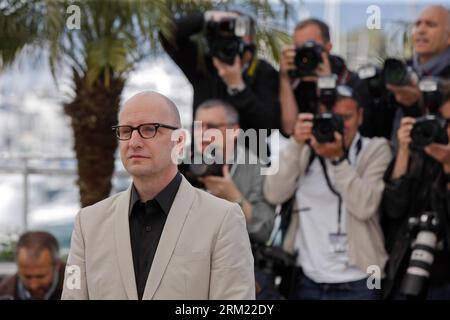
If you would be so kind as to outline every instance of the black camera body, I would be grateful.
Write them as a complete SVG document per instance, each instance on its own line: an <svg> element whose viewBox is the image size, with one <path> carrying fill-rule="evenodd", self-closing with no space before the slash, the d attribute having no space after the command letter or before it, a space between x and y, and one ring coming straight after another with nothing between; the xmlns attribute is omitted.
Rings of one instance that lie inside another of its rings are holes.
<svg viewBox="0 0 450 320"><path fill-rule="evenodd" d="M387 84L402 86L407 85L411 83L411 73L406 65L403 61L393 58L387 58L384 62L383 66L381 69L371 64L365 65L358 70L358 77L363 80L367 86L369 92L372 97L379 101L382 98L386 96L388 92L386 88Z"/></svg>
<svg viewBox="0 0 450 320"><path fill-rule="evenodd" d="M427 288L434 259L434 252L437 246L438 238L439 219L435 211L428 211L423 213L418 217L413 217L409 219L408 224L409 230L411 234L416 235L414 242L413 240L410 262L402 282L401 291L406 297L413 298L424 297Z"/></svg>
<svg viewBox="0 0 450 320"><path fill-rule="evenodd" d="M291 268L296 266L296 261L297 255L289 253L284 250L280 247L270 246L264 246L266 245L252 243L252 250L254 257L255 266L260 270L265 273L269 275L276 276L285 274L287 269Z"/></svg>
<svg viewBox="0 0 450 320"><path fill-rule="evenodd" d="M325 143L334 142L335 138L334 133L337 132L343 135L344 129L344 122L342 117L334 113L327 112L315 115L313 121L313 127L312 132L318 143Z"/></svg>
<svg viewBox="0 0 450 320"><path fill-rule="evenodd" d="M233 64L236 56L238 55L242 57L243 53L247 49L242 37L250 32L250 21L248 17L237 17L235 18L225 18L220 21L208 21L206 24L206 34L210 55L229 65Z"/></svg>
<svg viewBox="0 0 450 320"><path fill-rule="evenodd" d="M338 132L343 135L344 127L344 123L342 117L332 112L332 109L336 102L338 94L336 84L336 76L321 76L318 80L318 86L320 94L319 100L325 107L327 111L323 113L316 113L313 120L313 125L312 132L314 136L319 143L335 142L334 132Z"/></svg>
<svg viewBox="0 0 450 320"><path fill-rule="evenodd" d="M208 176L223 176L222 170L223 164L216 164L218 163L208 164L202 163L200 164L190 164L188 168L188 173L190 177L196 178Z"/></svg>
<svg viewBox="0 0 450 320"><path fill-rule="evenodd" d="M324 48L320 45L314 41L310 40L311 41L306 41L303 45L296 47L295 52L296 52L294 60L296 69L290 72L290 77L302 77L310 75L315 75L315 70L319 64L323 62L322 55Z"/></svg>
<svg viewBox="0 0 450 320"><path fill-rule="evenodd" d="M378 100L382 98L386 91L385 86L384 80L382 74L382 70L375 66L370 64L362 67L358 70L358 74L359 78L363 80L366 83L369 93L373 98Z"/></svg>
<svg viewBox="0 0 450 320"><path fill-rule="evenodd" d="M311 81L305 81L301 80L299 84L294 91L295 98L297 102L298 108L298 113L311 113L316 114L319 103L319 96L317 93L317 82Z"/></svg>
<svg viewBox="0 0 450 320"><path fill-rule="evenodd" d="M423 151L425 147L432 143L448 144L447 127L447 121L438 115L429 114L422 117L417 118L415 123L411 132L411 136L412 140L410 147L412 150L419 151Z"/></svg>

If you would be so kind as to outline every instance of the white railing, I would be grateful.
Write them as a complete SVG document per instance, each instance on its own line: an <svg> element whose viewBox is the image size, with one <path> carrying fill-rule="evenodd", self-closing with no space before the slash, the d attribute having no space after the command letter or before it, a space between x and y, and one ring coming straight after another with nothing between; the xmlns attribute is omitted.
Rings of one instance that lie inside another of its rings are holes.
<svg viewBox="0 0 450 320"><path fill-rule="evenodd" d="M77 175L76 164L76 159L69 157L55 157L29 156L11 157L1 156L0 154L0 174L20 174L22 177L22 190L21 190L23 199L22 224L24 230L28 229L29 195L29 189L30 185L29 180L31 175L58 176L70 176L74 177ZM61 163L61 161L70 162L73 168L62 167L57 165L56 167L48 166L48 163L53 161ZM124 178L128 177L127 172L122 169L120 170L116 170L113 177ZM37 164L32 162L44 162L47 167Z"/></svg>

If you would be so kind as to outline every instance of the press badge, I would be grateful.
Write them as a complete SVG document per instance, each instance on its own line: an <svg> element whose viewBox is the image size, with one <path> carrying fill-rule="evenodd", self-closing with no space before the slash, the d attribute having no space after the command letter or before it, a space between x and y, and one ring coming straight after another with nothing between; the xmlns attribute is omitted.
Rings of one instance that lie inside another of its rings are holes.
<svg viewBox="0 0 450 320"><path fill-rule="evenodd" d="M337 253L343 253L347 252L347 235L344 233L330 233L329 236L330 248L332 252Z"/></svg>

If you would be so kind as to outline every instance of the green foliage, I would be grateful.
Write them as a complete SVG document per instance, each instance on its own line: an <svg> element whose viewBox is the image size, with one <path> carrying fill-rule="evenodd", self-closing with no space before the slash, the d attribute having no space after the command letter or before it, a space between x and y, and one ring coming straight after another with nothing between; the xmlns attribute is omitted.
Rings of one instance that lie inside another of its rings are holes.
<svg viewBox="0 0 450 320"><path fill-rule="evenodd" d="M14 239L14 237L10 237L3 239L0 243L0 262L14 262L15 260L15 251L17 243L17 240Z"/></svg>
<svg viewBox="0 0 450 320"><path fill-rule="evenodd" d="M78 75L85 75L89 83L101 78L109 85L111 77L125 77L142 59L160 51L158 32L169 35L172 27L172 18L194 11L202 12L211 9L237 9L251 14L258 19L259 27L257 42L264 52L277 61L281 45L286 42L287 34L267 26L278 17L272 8L273 4L270 0L225 1L203 0L94 0L82 1L60 0L3 0L0 4L0 31L0 58L0 70L10 64L26 46L49 50L49 60L52 73L55 77L60 63L69 63ZM71 5L77 5L81 11L80 28L71 30L66 25L66 21L70 16L66 9ZM279 1L283 8L283 17L286 18L289 6L286 1Z"/></svg>

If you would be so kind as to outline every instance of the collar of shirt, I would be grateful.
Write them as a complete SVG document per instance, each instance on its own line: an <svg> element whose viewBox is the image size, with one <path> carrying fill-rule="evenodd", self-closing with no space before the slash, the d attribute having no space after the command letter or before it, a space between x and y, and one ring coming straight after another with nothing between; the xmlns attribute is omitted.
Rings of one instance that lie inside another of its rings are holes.
<svg viewBox="0 0 450 320"><path fill-rule="evenodd" d="M182 177L178 171L175 176L167 186L156 195L154 199L148 201L147 203L153 200L157 202L165 214L168 215L172 205L181 183ZM132 210L135 204L141 200L139 195L133 183L131 193L129 211L129 215L131 215Z"/></svg>
<svg viewBox="0 0 450 320"><path fill-rule="evenodd" d="M357 132L353 139L350 147L348 153L348 158L351 164L356 164L357 156L358 158L359 153L361 150L362 145L361 145L358 147L357 143L361 144L362 143L362 138L359 132L357 130Z"/></svg>

